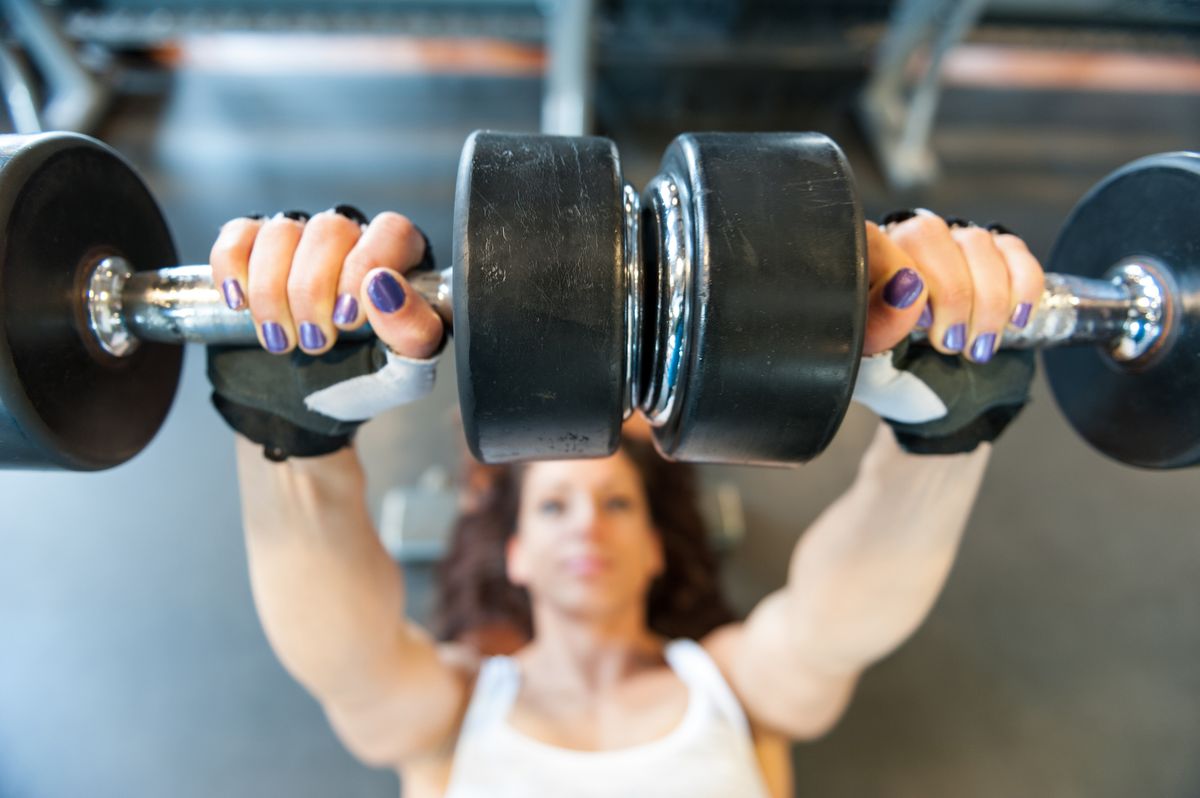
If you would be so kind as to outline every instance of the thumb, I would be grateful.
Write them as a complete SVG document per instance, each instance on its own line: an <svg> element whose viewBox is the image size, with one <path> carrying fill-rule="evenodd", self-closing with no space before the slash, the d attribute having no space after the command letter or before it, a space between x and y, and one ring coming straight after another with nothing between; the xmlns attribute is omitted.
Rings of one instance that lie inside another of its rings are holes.
<svg viewBox="0 0 1200 798"><path fill-rule="evenodd" d="M863 354L868 356L890 349L910 334L921 318L928 299L928 291L912 259L873 224L867 224L868 260L870 268L870 286Z"/></svg>
<svg viewBox="0 0 1200 798"><path fill-rule="evenodd" d="M377 267L366 274L361 287L361 301L369 322L376 335L395 353L412 359L427 359L438 352L444 336L444 326L441 319L427 302L398 271Z"/></svg>

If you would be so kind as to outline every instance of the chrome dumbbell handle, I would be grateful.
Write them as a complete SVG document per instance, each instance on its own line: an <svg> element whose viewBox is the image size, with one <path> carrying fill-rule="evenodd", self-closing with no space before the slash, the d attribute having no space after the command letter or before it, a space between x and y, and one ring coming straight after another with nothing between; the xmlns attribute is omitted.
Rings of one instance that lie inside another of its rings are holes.
<svg viewBox="0 0 1200 798"><path fill-rule="evenodd" d="M229 310L213 280L209 265L176 266L153 271L135 272L127 261L119 257L107 257L97 263L88 282L85 305L90 329L102 348L111 355L122 357L133 353L141 341L213 344L254 344L257 340L253 319L248 312ZM453 321L450 269L437 272L414 272L406 276L416 292L426 299L450 328ZM374 333L365 324L360 330L339 333L342 338L365 339Z"/></svg>
<svg viewBox="0 0 1200 798"><path fill-rule="evenodd" d="M1104 278L1096 279L1050 273L1046 275L1044 292L1038 305L1033 309L1028 324L1022 329L1008 329L1003 336L1001 348L1037 348L1070 345L1094 344L1108 346L1114 359L1124 362L1134 360L1149 351L1163 334L1167 320L1169 296L1165 270L1148 258L1126 258L1111 268ZM913 341L926 341L926 332L918 330L912 336Z"/></svg>

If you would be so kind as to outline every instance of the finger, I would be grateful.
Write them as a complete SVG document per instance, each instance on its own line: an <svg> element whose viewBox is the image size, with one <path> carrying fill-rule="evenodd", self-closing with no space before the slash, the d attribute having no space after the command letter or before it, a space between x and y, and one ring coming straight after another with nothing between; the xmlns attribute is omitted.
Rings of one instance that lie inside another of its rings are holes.
<svg viewBox="0 0 1200 798"><path fill-rule="evenodd" d="M209 260L214 286L220 290L227 306L232 310L243 310L247 308L246 290L249 258L256 237L262 225L262 214L253 214L231 220L223 226L211 250Z"/></svg>
<svg viewBox="0 0 1200 798"><path fill-rule="evenodd" d="M293 258L291 269L287 279L287 296L290 313L297 325L298 342L302 350L309 354L320 355L333 346L337 338L337 331L333 319L337 286L346 259L362 235L359 221L335 208L314 215L306 224Z"/></svg>
<svg viewBox="0 0 1200 798"><path fill-rule="evenodd" d="M346 258L339 280L337 301L333 318L335 324L342 330L359 328L366 318L357 300L361 288L368 273L377 268L387 268L402 273L421 262L425 253L424 238L412 222L400 214L388 211L379 214L369 223L355 247Z"/></svg>
<svg viewBox="0 0 1200 798"><path fill-rule="evenodd" d="M1004 257L1009 271L1012 309L1008 322L1018 329L1024 329L1029 321L1032 309L1039 305L1044 289L1044 270L1039 262L1022 239L1006 231L993 230L993 234L996 247Z"/></svg>
<svg viewBox="0 0 1200 798"><path fill-rule="evenodd" d="M867 320L863 355L872 355L892 348L911 332L926 305L925 285L912 259L877 226L867 222L867 252L869 275L869 294Z"/></svg>
<svg viewBox="0 0 1200 798"><path fill-rule="evenodd" d="M978 226L970 225L952 228L951 235L962 251L972 278L974 289L971 318L968 326L967 345L963 354L973 362L984 363L991 359L997 348L1012 311L1010 296L1009 271L1003 256L997 248L990 232Z"/></svg>
<svg viewBox="0 0 1200 798"><path fill-rule="evenodd" d="M264 223L255 241L249 260L248 289L249 306L255 321L256 332L262 345L267 351L277 354L289 352L294 348L297 337L287 298L287 283L295 252L302 235L307 215L298 211L279 214Z"/></svg>
<svg viewBox="0 0 1200 798"><path fill-rule="evenodd" d="M377 268L369 271L362 285L360 299L368 319L376 335L396 353L411 358L422 359L432 356L441 344L444 329L442 321L425 299L418 294L396 269Z"/></svg>
<svg viewBox="0 0 1200 798"><path fill-rule="evenodd" d="M944 354L959 354L965 345L967 326L971 318L973 295L973 280L962 252L950 234L949 228L941 218L928 211L921 210L913 217L887 227L888 237L913 259L926 285L932 316L928 337L931 345Z"/></svg>

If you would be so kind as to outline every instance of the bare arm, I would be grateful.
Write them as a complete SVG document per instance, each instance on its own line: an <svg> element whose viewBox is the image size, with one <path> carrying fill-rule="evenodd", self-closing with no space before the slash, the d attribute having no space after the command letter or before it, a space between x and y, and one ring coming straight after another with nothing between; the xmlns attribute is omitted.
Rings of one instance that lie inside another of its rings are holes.
<svg viewBox="0 0 1200 798"><path fill-rule="evenodd" d="M764 599L741 626L725 631L725 641L717 639L736 689L751 715L761 722L801 739L816 737L831 727L842 714L861 671L897 648L923 622L945 582L981 482L990 451L986 443L970 454L942 456L912 456L902 451L882 424L851 487L815 521L793 550L786 586Z"/></svg>
<svg viewBox="0 0 1200 798"><path fill-rule="evenodd" d="M248 558L255 603L269 642L285 667L319 701L350 751L371 764L392 765L441 745L452 732L464 697L463 680L439 659L438 650L425 632L404 619L403 577L378 540L365 503L365 476L352 447L320 458L295 458L276 464L263 458L261 448L238 436L237 455Z"/></svg>

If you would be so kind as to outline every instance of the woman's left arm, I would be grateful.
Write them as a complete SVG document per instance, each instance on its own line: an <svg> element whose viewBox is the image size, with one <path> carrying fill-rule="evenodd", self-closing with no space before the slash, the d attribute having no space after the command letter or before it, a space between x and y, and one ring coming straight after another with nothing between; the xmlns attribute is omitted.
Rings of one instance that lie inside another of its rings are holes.
<svg viewBox="0 0 1200 798"><path fill-rule="evenodd" d="M863 457L855 482L810 527L793 549L786 586L765 598L742 624L719 630L707 641L753 720L798 739L811 739L830 729L845 710L861 671L899 647L926 618L947 578L983 478L993 438L1016 413L1003 404L1023 394L1009 385L987 386L1000 373L1006 381L1027 381L1029 372L986 365L995 349L971 351L971 343L991 333L998 339L1007 321L1024 322L1042 287L1040 267L1015 235L949 226L939 218L923 213L886 228L867 227L872 283L866 354L885 352L907 336L927 303L936 308L929 336L937 351L920 357L942 357L940 369L971 385L961 396L945 403L956 426L934 421L937 437L903 437L920 451L959 453L913 455L900 446L893 430L883 424ZM1003 398L985 411L963 406L988 390ZM960 323L967 333L948 343L946 333ZM975 414L996 422L965 423ZM896 282L908 283L906 294L893 290ZM1003 253L1018 253L1015 267ZM980 252L995 262L979 264ZM914 289L907 270L918 278ZM894 432L911 432L909 424Z"/></svg>
<svg viewBox="0 0 1200 798"><path fill-rule="evenodd" d="M966 454L919 456L901 451L888 427L880 425L853 484L812 524L793 550L786 586L764 598L743 623L720 630L705 644L716 650L736 692L753 720L798 740L814 739L828 731L843 715L861 672L899 647L924 621L946 581L982 480L991 449L987 443Z"/></svg>

